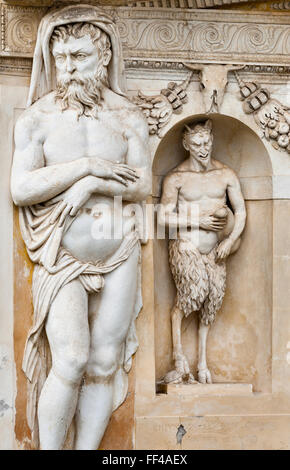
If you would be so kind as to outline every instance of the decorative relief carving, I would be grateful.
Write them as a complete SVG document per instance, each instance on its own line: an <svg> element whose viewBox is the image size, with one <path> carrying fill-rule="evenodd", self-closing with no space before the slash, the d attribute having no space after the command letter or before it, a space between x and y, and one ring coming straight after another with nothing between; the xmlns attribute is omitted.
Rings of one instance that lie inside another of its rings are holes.
<svg viewBox="0 0 290 470"><path fill-rule="evenodd" d="M174 62L178 53L179 62L200 62L213 60L222 63L232 63L234 55L237 62L237 56L242 63L257 62L269 64L273 63L289 66L290 39L289 32L289 15L276 17L257 14L252 17L247 14L239 12L212 11L200 10L197 19L195 10L167 8L162 9L144 8L119 7L105 6L105 10L114 16L122 40L125 60L135 61L144 60ZM2 5L3 29L2 51L14 53L23 53L32 55L39 20L44 14L47 8L19 7Z"/></svg>
<svg viewBox="0 0 290 470"><path fill-rule="evenodd" d="M150 96L146 96L140 90L137 96L131 100L140 107L147 120L149 128L149 133L152 135L156 134L160 137L162 137L162 130L168 123L173 113L180 114L183 108L183 104L187 102L187 97L186 90L193 74L190 74L179 86L174 82L169 82L166 89L161 90L160 95Z"/></svg>
<svg viewBox="0 0 290 470"><path fill-rule="evenodd" d="M173 56L178 50L179 58L195 60L199 58L202 53L211 53L216 61L216 53L228 58L234 54L253 56L256 62L258 56L271 55L288 55L290 50L289 25L262 25L236 22L232 23L208 21L203 22L194 20L188 21L172 21L156 19L131 21L122 19L118 24L126 56L131 55L142 57L148 56L149 50L151 57L159 56L168 58Z"/></svg>
<svg viewBox="0 0 290 470"><path fill-rule="evenodd" d="M242 81L236 72L236 76L240 89L241 98L243 101L243 108L246 114L251 114L252 113L256 122L263 129L263 135L272 145L276 149L282 151L287 151L290 155L290 108L282 104L277 100L271 98L271 93L266 88L262 88L260 84L256 82L246 82Z"/></svg>
<svg viewBox="0 0 290 470"><path fill-rule="evenodd" d="M32 54L34 49L38 25L45 11L43 8L23 8L15 6L8 6L4 8L3 15L3 24L4 34L2 40L2 50L5 52Z"/></svg>
<svg viewBox="0 0 290 470"><path fill-rule="evenodd" d="M4 74L3 73L11 75L11 74L28 76L31 74L31 70L32 62L30 58L16 57L11 57L7 56L9 57L0 57L0 73Z"/></svg>
<svg viewBox="0 0 290 470"><path fill-rule="evenodd" d="M185 64L188 68L192 70L196 70L200 72L200 85L206 113L219 112L221 106L223 101L226 86L228 82L228 75L229 71L237 70L245 67L244 66L236 65L229 65L207 64Z"/></svg>

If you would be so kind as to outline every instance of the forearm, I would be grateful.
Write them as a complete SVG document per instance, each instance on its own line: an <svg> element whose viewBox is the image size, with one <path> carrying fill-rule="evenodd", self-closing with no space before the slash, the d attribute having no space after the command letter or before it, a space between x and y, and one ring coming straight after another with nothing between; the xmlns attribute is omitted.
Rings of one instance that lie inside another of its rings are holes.
<svg viewBox="0 0 290 470"><path fill-rule="evenodd" d="M120 196L122 197L124 201L130 201L135 202L144 200L150 194L151 190L151 177L149 174L148 170L138 169L137 172L139 178L136 182L128 181L127 186L114 180L110 179L104 179L97 177L92 176L88 176L83 180L89 185L91 193L98 193L109 197Z"/></svg>
<svg viewBox="0 0 290 470"><path fill-rule="evenodd" d="M47 201L64 191L80 179L87 176L89 172L88 158L83 158L74 161L43 167L33 171L22 172L21 176L12 174L11 187L12 196L15 204L20 206L31 205Z"/></svg>
<svg viewBox="0 0 290 470"><path fill-rule="evenodd" d="M239 238L243 231L245 226L246 217L246 213L243 209L242 211L236 211L234 215L235 215L235 223L233 229L228 238L232 240L233 243Z"/></svg>

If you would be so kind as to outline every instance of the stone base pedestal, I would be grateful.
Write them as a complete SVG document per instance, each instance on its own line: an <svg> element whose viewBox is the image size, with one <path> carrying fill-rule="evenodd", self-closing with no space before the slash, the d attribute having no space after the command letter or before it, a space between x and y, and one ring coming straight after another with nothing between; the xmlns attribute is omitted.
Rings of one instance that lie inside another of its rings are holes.
<svg viewBox="0 0 290 470"><path fill-rule="evenodd" d="M252 395L253 391L252 388L252 384L226 383L204 384L197 383L195 384L173 384L157 383L157 393L164 393L169 395L188 396L221 396L230 395L239 396Z"/></svg>

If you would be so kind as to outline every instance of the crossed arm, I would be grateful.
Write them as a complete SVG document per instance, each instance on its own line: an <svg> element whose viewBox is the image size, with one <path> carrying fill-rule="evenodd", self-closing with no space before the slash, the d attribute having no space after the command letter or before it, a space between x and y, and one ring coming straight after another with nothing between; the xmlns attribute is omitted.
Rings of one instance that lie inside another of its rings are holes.
<svg viewBox="0 0 290 470"><path fill-rule="evenodd" d="M43 140L34 129L35 126L30 116L19 119L15 129L15 150L11 178L11 191L14 202L20 206L31 205L47 201L63 200L65 204L71 206L71 215L75 215L77 211L89 198L92 193L98 193L109 196L121 195L125 200L136 201L145 199L151 190L151 169L148 148L148 133L147 128L143 121L136 119L133 127L128 126L127 134L128 148L126 164L121 164L103 159L98 154L94 157L85 157L69 162L45 166L43 147Z"/></svg>

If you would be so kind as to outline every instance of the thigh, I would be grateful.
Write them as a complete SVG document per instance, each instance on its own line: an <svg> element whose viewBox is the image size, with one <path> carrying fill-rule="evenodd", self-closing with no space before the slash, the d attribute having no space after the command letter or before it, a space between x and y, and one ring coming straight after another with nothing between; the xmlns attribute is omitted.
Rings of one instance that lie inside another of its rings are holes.
<svg viewBox="0 0 290 470"><path fill-rule="evenodd" d="M88 306L88 296L82 285L77 279L69 283L60 289L56 297L51 306L46 323L46 331L50 347L53 360L62 358L70 355L87 354L89 346Z"/></svg>
<svg viewBox="0 0 290 470"><path fill-rule="evenodd" d="M89 307L91 338L91 348L99 347L100 345L113 343L117 345L122 343L126 337L133 315L136 300L138 275L139 248L137 245L129 258L119 267L105 276L105 285L101 293L96 295L90 296Z"/></svg>

